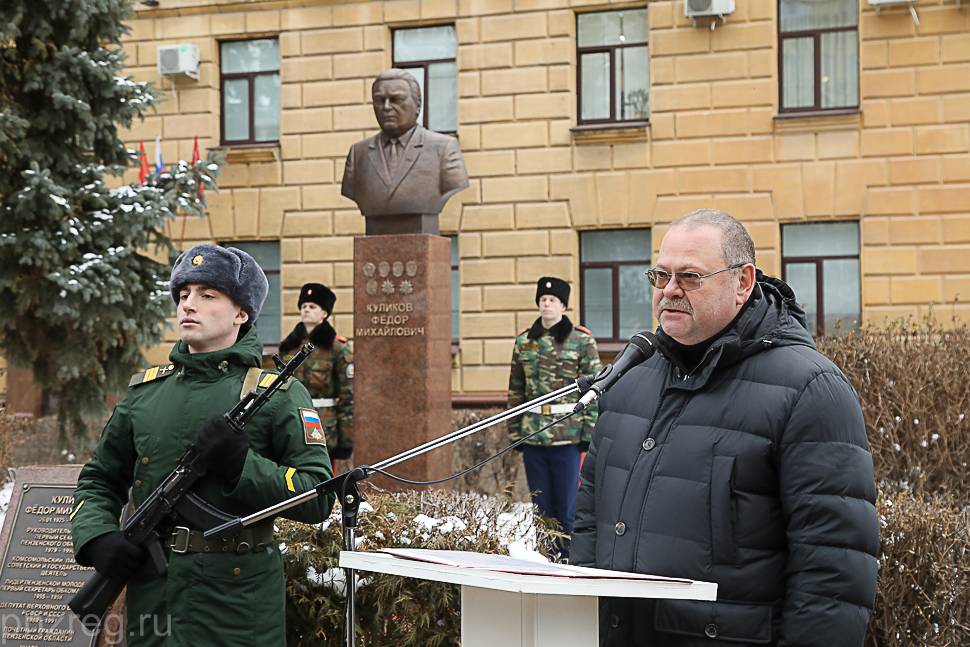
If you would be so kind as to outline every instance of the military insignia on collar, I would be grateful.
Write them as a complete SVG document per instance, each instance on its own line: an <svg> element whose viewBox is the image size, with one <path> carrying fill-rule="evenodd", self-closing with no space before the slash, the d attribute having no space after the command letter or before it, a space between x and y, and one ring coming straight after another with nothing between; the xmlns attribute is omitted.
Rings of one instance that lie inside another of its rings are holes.
<svg viewBox="0 0 970 647"><path fill-rule="evenodd" d="M201 255L197 255L193 258L192 263L194 266L198 266L202 264L204 261L204 257Z"/></svg>
<svg viewBox="0 0 970 647"><path fill-rule="evenodd" d="M300 412L304 427L306 444L326 444L326 441L321 422L319 416L316 411L309 409L300 409Z"/></svg>

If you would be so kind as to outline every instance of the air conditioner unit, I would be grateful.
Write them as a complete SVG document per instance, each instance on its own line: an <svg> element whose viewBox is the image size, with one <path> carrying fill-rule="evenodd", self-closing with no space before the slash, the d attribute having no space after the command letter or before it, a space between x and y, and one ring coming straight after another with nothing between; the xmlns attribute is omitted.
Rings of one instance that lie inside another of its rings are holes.
<svg viewBox="0 0 970 647"><path fill-rule="evenodd" d="M200 56L198 46L191 44L157 46L157 68L159 75L172 75L183 74L199 81Z"/></svg>
<svg viewBox="0 0 970 647"><path fill-rule="evenodd" d="M868 4L876 8L876 14L880 15L881 8L895 6L900 7L907 6L917 28L920 25L917 13L913 5L917 0L868 0ZM957 0L957 8L960 9L960 0Z"/></svg>
<svg viewBox="0 0 970 647"><path fill-rule="evenodd" d="M723 21L725 16L735 12L735 0L684 0L684 13L685 17L690 18L695 25L694 19L701 17L720 17ZM712 23L712 30L714 25L716 23Z"/></svg>

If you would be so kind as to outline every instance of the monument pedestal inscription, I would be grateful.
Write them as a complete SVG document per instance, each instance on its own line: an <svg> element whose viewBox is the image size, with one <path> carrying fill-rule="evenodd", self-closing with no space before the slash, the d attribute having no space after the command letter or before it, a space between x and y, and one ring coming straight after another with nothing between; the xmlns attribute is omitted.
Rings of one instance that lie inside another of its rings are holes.
<svg viewBox="0 0 970 647"><path fill-rule="evenodd" d="M92 645L94 638L68 608L67 603L93 573L93 569L79 566L73 556L70 516L74 508L74 491L81 466L37 466L20 468L0 536L3 558L0 564L0 616L2 620L2 643L6 645L37 646L46 645Z"/></svg>
<svg viewBox="0 0 970 647"><path fill-rule="evenodd" d="M355 239L354 264L355 442L355 465L372 464L449 433L451 421L451 338L450 243L446 238L428 234L359 237ZM425 481L444 478L451 474L451 450L450 445L394 466L392 473L410 480ZM393 490L411 489L407 485L376 475L371 480L380 487Z"/></svg>

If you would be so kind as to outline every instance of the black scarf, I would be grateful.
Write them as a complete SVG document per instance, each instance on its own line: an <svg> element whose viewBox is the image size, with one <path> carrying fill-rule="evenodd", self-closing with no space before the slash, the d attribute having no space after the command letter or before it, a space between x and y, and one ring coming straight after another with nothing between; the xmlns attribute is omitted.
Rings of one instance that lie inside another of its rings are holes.
<svg viewBox="0 0 970 647"><path fill-rule="evenodd" d="M281 354L287 353L300 347L307 339L317 347L321 347L327 349L331 349L336 336L336 332L326 319L323 322L317 325L308 336L304 322L298 323L290 334L285 339L281 341L279 349Z"/></svg>
<svg viewBox="0 0 970 647"><path fill-rule="evenodd" d="M562 344L568 337L573 329L573 325L567 316L564 315L558 323L548 329L543 326L541 317L536 320L530 329L527 336L531 340L536 339L548 330L553 336L557 344Z"/></svg>
<svg viewBox="0 0 970 647"><path fill-rule="evenodd" d="M705 354L711 346L733 328L752 302L753 290L751 295L731 322L719 332L711 337L697 344L691 345L683 345L665 333L661 327L658 328L657 338L664 351L664 354L688 374L695 370L703 359Z"/></svg>

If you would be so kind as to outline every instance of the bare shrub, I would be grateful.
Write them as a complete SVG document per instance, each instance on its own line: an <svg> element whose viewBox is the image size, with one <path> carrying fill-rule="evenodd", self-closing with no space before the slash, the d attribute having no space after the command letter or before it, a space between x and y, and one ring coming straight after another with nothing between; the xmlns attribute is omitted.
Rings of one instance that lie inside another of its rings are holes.
<svg viewBox="0 0 970 647"><path fill-rule="evenodd" d="M474 471L456 480L455 489L464 493L474 492L482 494L496 495L506 490L509 484L514 484L514 495L516 500L523 501L528 498L528 493L521 454L515 451L510 451ZM509 446L506 423L504 422L455 442L453 446L453 472L457 473L465 470L496 454ZM483 410L473 410L455 409L452 414L452 430L461 429L500 413L502 409L494 408Z"/></svg>
<svg viewBox="0 0 970 647"><path fill-rule="evenodd" d="M898 320L882 326L869 324L855 334L818 339L819 349L841 368L858 392L873 454L875 477L880 486L877 508L880 520L879 577L875 608L865 641L868 647L905 647L911 645L945 647L970 644L970 520L967 507L970 491L967 465L970 455L970 330L965 324L947 328L932 316L919 320Z"/></svg>
<svg viewBox="0 0 970 647"><path fill-rule="evenodd" d="M926 497L886 486L881 489L877 508L880 520L880 538L879 577L875 611L869 623L866 645L870 647L904 647L912 645L944 647L970 644L970 519L965 500L958 502L949 496Z"/></svg>
<svg viewBox="0 0 970 647"><path fill-rule="evenodd" d="M967 467L970 459L970 331L965 324L948 330L932 316L920 321L896 321L882 327L870 323L857 334L823 337L818 341L819 349L841 368L859 394L873 456L876 480L906 483L917 492L948 491L967 499L970 494L970 472Z"/></svg>
<svg viewBox="0 0 970 647"><path fill-rule="evenodd" d="M16 439L23 429L25 425L25 420L13 417L6 414L5 410L0 409L0 483L4 480L6 476L8 468L14 466L14 451Z"/></svg>
<svg viewBox="0 0 970 647"><path fill-rule="evenodd" d="M56 416L48 416L36 419L6 416L0 411L0 444L10 442L6 450L9 454L4 453L4 448L0 445L0 459L4 460L7 466L19 467L28 465L83 464L90 460L101 431L96 432L94 442L90 438L71 434L63 434ZM91 429L101 429L105 423L105 419L85 419Z"/></svg>
<svg viewBox="0 0 970 647"><path fill-rule="evenodd" d="M508 492L499 498L439 491L413 491L391 495L365 483L364 490L370 509L359 516L358 550L372 551L387 547L425 548L507 554L506 543L537 531L539 544L550 547L549 531L541 523L535 531L532 506L513 503ZM343 645L344 576L337 564L342 540L339 505L329 519L318 527L278 519L278 539L283 542L287 592L287 631L289 647L335 647ZM376 647L393 646L439 646L460 644L460 587L452 584L379 574L359 573L363 578L357 592L358 644Z"/></svg>

